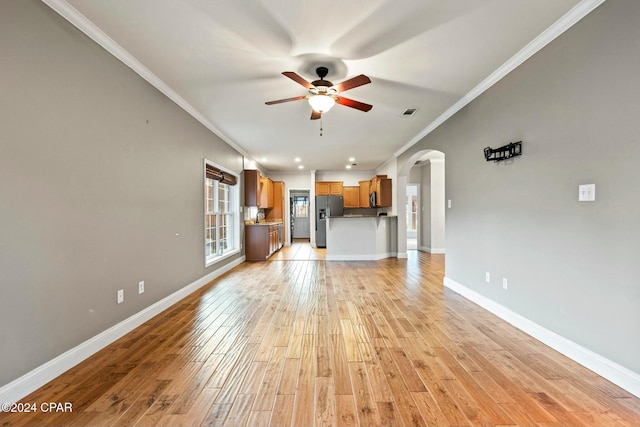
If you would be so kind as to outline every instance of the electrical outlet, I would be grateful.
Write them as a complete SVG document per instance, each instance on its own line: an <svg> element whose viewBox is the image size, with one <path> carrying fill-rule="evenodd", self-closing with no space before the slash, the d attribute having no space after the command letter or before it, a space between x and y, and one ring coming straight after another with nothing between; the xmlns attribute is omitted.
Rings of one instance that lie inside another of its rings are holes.
<svg viewBox="0 0 640 427"><path fill-rule="evenodd" d="M144 285L145 285L144 281L140 281L138 285L138 293L140 294L144 293L145 290Z"/></svg>
<svg viewBox="0 0 640 427"><path fill-rule="evenodd" d="M490 283L490 272L486 272L486 276L485 278L487 283Z"/></svg>
<svg viewBox="0 0 640 427"><path fill-rule="evenodd" d="M117 293L117 304L120 304L124 302L124 290L118 290Z"/></svg>
<svg viewBox="0 0 640 427"><path fill-rule="evenodd" d="M503 276L503 289L508 289L508 282L507 278L504 278Z"/></svg>

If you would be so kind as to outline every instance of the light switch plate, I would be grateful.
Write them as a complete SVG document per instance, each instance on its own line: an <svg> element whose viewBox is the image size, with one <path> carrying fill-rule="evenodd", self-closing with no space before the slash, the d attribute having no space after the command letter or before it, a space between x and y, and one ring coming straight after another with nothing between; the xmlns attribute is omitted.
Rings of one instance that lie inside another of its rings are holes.
<svg viewBox="0 0 640 427"><path fill-rule="evenodd" d="M578 200L581 201L595 201L595 184L581 184L583 185L579 185L579 195Z"/></svg>

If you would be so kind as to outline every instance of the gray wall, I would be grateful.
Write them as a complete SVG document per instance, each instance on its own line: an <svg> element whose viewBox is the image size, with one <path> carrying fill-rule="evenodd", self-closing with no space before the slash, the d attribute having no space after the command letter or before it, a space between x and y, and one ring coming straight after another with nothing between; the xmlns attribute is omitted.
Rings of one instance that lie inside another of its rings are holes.
<svg viewBox="0 0 640 427"><path fill-rule="evenodd" d="M433 192L432 171L431 162L429 161L421 165L422 173L422 184L421 188L422 196L422 220L423 228L421 234L422 238L421 243L422 248L428 248L429 252L434 247L432 242L434 233L433 226L433 219L432 215L433 207Z"/></svg>
<svg viewBox="0 0 640 427"><path fill-rule="evenodd" d="M422 170L421 165L417 164L410 169L408 179L408 184L420 184L422 180Z"/></svg>
<svg viewBox="0 0 640 427"><path fill-rule="evenodd" d="M431 189L430 194L430 222L431 238L429 246L433 252L441 253L445 248L445 160L441 159L431 159L428 166L430 173L430 185Z"/></svg>
<svg viewBox="0 0 640 427"><path fill-rule="evenodd" d="M637 188L640 178L639 77L640 1L616 0L605 3L402 155L398 164L402 165L413 154L425 149L438 149L446 154L446 199L452 199L452 209L446 209L446 276L555 332L638 373L640 368L640 192ZM487 146L495 147L523 139L523 156L506 163L493 164L484 160L482 149ZM591 203L577 202L578 184L595 183L597 200ZM509 291L502 290L502 276L509 278ZM492 284L485 284L485 271L492 272Z"/></svg>
<svg viewBox="0 0 640 427"><path fill-rule="evenodd" d="M0 235L0 387L221 266L204 269L203 202L203 157L236 172L242 171L242 156L125 66L44 5L35 1L0 1ZM125 289L125 303L116 306L116 290ZM145 279L146 293L137 295L137 282Z"/></svg>

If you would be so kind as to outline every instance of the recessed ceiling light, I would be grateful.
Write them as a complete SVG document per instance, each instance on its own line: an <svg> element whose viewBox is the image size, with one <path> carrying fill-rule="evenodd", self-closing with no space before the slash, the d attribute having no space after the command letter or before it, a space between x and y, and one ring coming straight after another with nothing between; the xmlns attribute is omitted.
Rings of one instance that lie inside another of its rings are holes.
<svg viewBox="0 0 640 427"><path fill-rule="evenodd" d="M303 165L299 165L298 168L298 169L302 169L305 167Z"/></svg>
<svg viewBox="0 0 640 427"><path fill-rule="evenodd" d="M263 162L267 162L267 158L265 157L264 157L260 160Z"/></svg>
<svg viewBox="0 0 640 427"><path fill-rule="evenodd" d="M350 169L353 167L350 165L346 165L346 169Z"/></svg>
<svg viewBox="0 0 640 427"><path fill-rule="evenodd" d="M300 162L301 160L301 158L297 157L293 160L296 162Z"/></svg>
<svg viewBox="0 0 640 427"><path fill-rule="evenodd" d="M350 157L348 160L351 162L354 162L355 160L355 158L354 157Z"/></svg>

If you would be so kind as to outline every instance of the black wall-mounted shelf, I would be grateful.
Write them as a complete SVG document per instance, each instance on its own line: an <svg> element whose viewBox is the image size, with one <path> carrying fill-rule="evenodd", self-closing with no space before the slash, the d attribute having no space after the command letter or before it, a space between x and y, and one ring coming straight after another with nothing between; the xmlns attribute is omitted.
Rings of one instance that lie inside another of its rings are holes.
<svg viewBox="0 0 640 427"><path fill-rule="evenodd" d="M484 150L484 154L486 161L492 161L496 162L505 160L522 155L522 140L517 142L512 142L506 145L499 148L493 149L487 146Z"/></svg>

